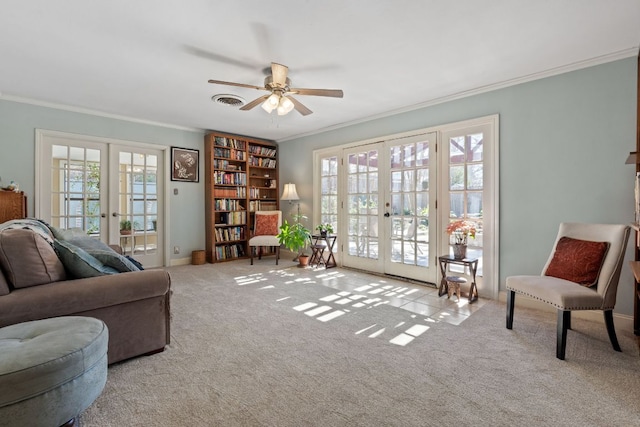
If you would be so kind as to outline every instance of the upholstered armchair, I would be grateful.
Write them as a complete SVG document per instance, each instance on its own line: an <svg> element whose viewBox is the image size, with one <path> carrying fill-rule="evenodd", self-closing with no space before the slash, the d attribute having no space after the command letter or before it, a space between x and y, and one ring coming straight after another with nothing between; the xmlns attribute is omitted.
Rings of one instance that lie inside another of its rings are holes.
<svg viewBox="0 0 640 427"><path fill-rule="evenodd" d="M602 310L609 338L615 351L621 351L616 335L613 320L613 311L616 301L617 288L630 230L628 226L615 224L561 223L552 252L540 276L514 276L506 278L507 300L506 328L511 330L513 326L514 305L516 293L550 304L557 309L557 331L556 358L565 360L567 330L571 329L571 312L575 310Z"/></svg>
<svg viewBox="0 0 640 427"><path fill-rule="evenodd" d="M278 265L280 250L280 243L277 237L279 233L279 229L282 224L282 211L256 211L255 216L253 234L249 241L249 248L251 263L253 266L254 256L254 252L258 250L258 258L261 259L263 247L271 247L275 248L276 260L276 265Z"/></svg>

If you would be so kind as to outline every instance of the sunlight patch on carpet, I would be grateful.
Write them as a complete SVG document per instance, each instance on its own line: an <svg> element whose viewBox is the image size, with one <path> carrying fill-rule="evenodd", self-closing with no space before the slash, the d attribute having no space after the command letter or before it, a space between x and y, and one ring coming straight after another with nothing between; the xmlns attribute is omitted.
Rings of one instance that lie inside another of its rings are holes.
<svg viewBox="0 0 640 427"><path fill-rule="evenodd" d="M327 322L336 318L344 314L345 314L345 312L340 310L336 310L323 316L316 318L319 320L323 322Z"/></svg>

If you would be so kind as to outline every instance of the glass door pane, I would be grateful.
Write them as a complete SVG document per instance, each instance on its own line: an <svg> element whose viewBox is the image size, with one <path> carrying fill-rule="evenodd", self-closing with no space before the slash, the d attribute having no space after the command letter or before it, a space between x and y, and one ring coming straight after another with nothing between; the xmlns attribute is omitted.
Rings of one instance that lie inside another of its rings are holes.
<svg viewBox="0 0 640 427"><path fill-rule="evenodd" d="M50 167L50 187L49 212L43 211L52 226L62 229L80 229L89 235L98 239L103 237L105 223L103 223L103 208L106 204L101 200L101 183L103 183L103 167L104 147L75 146L59 144L51 144L51 156L48 160Z"/></svg>
<svg viewBox="0 0 640 427"><path fill-rule="evenodd" d="M435 178L435 151L436 133L429 134L388 141L385 145L385 151L388 155L387 163L389 179L385 194L387 205L385 218L389 243L386 247L385 256L385 272L424 281L436 281L435 254L435 239L433 235L435 231L435 196L436 186L432 185Z"/></svg>
<svg viewBox="0 0 640 427"><path fill-rule="evenodd" d="M379 164L380 144L374 144L344 151L344 156L346 189L345 193L344 208L346 223L346 236L343 240L343 260L345 265L375 271L382 271L382 259L380 255L380 242L378 225L381 212L379 208Z"/></svg>
<svg viewBox="0 0 640 427"><path fill-rule="evenodd" d="M134 150L117 146L112 148L117 152L112 156L118 159L114 164L117 169L117 209L114 213L118 221L117 233L120 244L126 254L132 256L146 266L155 266L162 265L159 226L162 220L158 210L159 202L159 154L143 152L147 150Z"/></svg>

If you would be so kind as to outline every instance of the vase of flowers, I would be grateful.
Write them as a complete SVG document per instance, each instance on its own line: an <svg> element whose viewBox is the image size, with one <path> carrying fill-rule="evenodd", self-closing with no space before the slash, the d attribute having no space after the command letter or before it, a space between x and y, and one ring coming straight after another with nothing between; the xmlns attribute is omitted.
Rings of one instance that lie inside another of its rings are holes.
<svg viewBox="0 0 640 427"><path fill-rule="evenodd" d="M448 235L452 236L453 241L452 245L455 259L462 259L466 257L467 241L469 236L474 239L476 235L476 228L474 223L464 220L457 220L450 223L447 227L446 231Z"/></svg>

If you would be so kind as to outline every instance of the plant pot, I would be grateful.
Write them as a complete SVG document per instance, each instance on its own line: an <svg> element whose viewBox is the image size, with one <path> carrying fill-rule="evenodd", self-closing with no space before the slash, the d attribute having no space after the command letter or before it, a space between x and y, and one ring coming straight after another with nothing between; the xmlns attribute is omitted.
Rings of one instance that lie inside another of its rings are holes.
<svg viewBox="0 0 640 427"><path fill-rule="evenodd" d="M453 254L455 259L462 259L466 257L467 245L465 244L454 244L453 247Z"/></svg>
<svg viewBox="0 0 640 427"><path fill-rule="evenodd" d="M326 238L327 234L327 232L325 231L321 231L320 233L321 237Z"/></svg>
<svg viewBox="0 0 640 427"><path fill-rule="evenodd" d="M299 262L298 267L303 267L303 268L308 266L310 257L309 255L300 255L298 256L298 260Z"/></svg>
<svg viewBox="0 0 640 427"><path fill-rule="evenodd" d="M120 230L120 234L123 235L130 235L132 234L132 230Z"/></svg>

